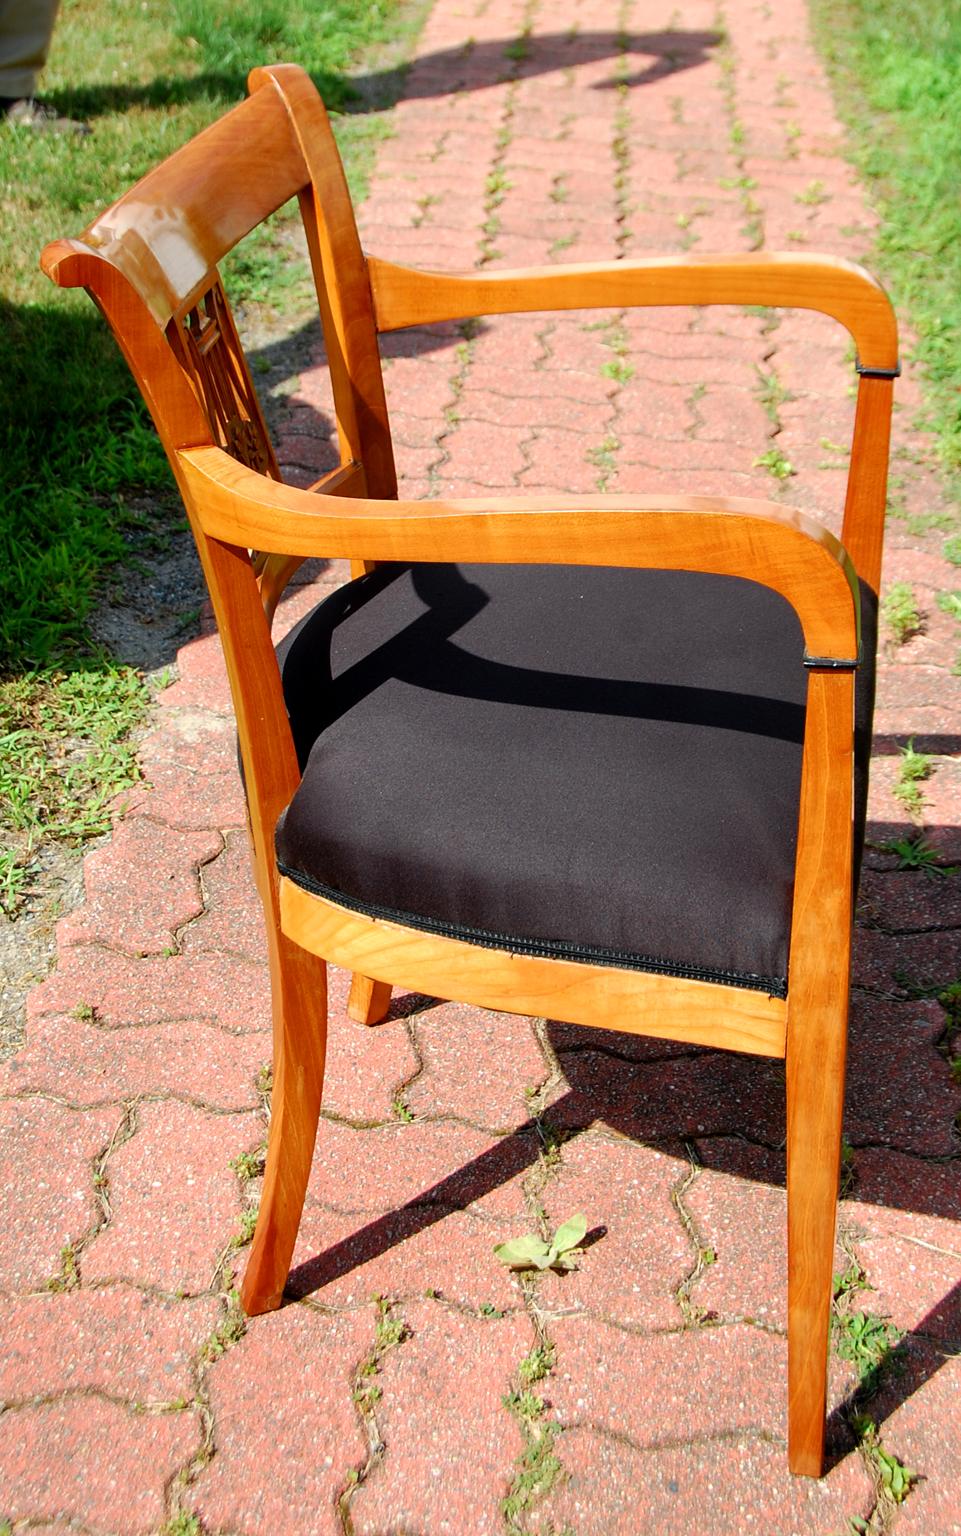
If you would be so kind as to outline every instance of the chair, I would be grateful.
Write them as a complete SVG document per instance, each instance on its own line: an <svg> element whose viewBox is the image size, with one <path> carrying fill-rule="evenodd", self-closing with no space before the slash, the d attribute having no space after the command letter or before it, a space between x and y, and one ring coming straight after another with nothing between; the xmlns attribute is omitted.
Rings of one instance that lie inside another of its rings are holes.
<svg viewBox="0 0 961 1536"><path fill-rule="evenodd" d="M274 1023L274 1096L263 1197L241 1297L249 1314L280 1305L305 1193L321 1102L326 1026L326 960L353 971L350 1013L371 1023L385 1016L392 985L502 1010L786 1059L789 1275L789 1461L795 1473L821 1475L853 903L863 826L896 328L887 298L870 276L843 260L789 255L690 257L459 275L420 272L363 255L324 105L300 69L283 64L251 73L249 98L150 173L77 238L48 245L42 267L60 286L85 286L112 326L161 434L191 521L219 626L236 710L256 875L268 932ZM801 512L762 501L634 496L493 498L418 503L399 501L376 337L407 326L521 311L712 303L807 307L834 317L857 344L857 399L842 543ZM217 268L237 241L296 194L315 276L336 406L341 466L306 491L282 483ZM276 654L269 625L286 581L306 556L349 557L353 579L305 619Z"/></svg>

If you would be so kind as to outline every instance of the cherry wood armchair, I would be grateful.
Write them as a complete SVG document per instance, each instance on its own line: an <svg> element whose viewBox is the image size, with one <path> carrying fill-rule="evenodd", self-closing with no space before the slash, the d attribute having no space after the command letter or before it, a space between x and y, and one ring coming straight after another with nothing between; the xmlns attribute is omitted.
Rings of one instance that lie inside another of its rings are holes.
<svg viewBox="0 0 961 1536"><path fill-rule="evenodd" d="M853 901L863 825L896 327L886 296L868 275L843 260L782 255L695 257L457 275L418 272L364 255L324 106L304 72L285 64L251 73L249 98L142 180L77 238L48 245L41 264L60 286L85 286L111 325L161 434L191 521L219 626L236 709L256 875L268 931L274 1018L274 1094L264 1192L242 1295L250 1314L280 1305L305 1193L321 1101L326 1029L326 960L352 970L351 1014L372 1023L385 1016L392 985L497 1009L787 1059L790 1461L796 1473L821 1474ZM857 344L858 391L842 543L801 512L762 501L628 496L399 501L376 336L406 326L506 312L711 303L807 307L845 325ZM228 250L294 195L299 198L315 277L336 406L341 465L306 491L283 484L217 269ZM270 622L286 582L306 556L349 557L354 579L317 608L275 653Z"/></svg>

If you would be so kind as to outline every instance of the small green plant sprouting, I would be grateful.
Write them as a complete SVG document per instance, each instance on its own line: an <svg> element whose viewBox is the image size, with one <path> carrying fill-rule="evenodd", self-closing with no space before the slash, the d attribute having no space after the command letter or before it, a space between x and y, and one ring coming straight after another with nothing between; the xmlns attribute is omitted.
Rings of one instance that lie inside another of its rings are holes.
<svg viewBox="0 0 961 1536"><path fill-rule="evenodd" d="M780 407L794 398L773 369L765 370L756 366L757 381L754 392L769 419L777 426L780 420Z"/></svg>
<svg viewBox="0 0 961 1536"><path fill-rule="evenodd" d="M552 185L549 194L551 201L558 203L562 203L568 200L570 195L570 191L567 185L567 178L564 173L560 173L553 178Z"/></svg>
<svg viewBox="0 0 961 1536"><path fill-rule="evenodd" d="M60 1254L60 1272L47 1283L47 1289L56 1292L64 1292L76 1289L80 1282L77 1250L71 1242L62 1247Z"/></svg>
<svg viewBox="0 0 961 1536"><path fill-rule="evenodd" d="M932 755L915 751L913 737L902 750L898 770L898 777L893 789L893 794L904 806L912 816L919 816L925 800L920 785L931 776L933 765Z"/></svg>
<svg viewBox="0 0 961 1536"><path fill-rule="evenodd" d="M801 193L796 194L795 201L806 206L815 207L830 200L830 195L826 190L824 183L819 179L813 179Z"/></svg>
<svg viewBox="0 0 961 1536"><path fill-rule="evenodd" d="M840 1358L851 1362L857 1371L861 1388L867 1392L877 1380L880 1369L891 1356L902 1338L902 1333L885 1318L861 1311L840 1312L835 1318L835 1348Z"/></svg>
<svg viewBox="0 0 961 1536"><path fill-rule="evenodd" d="M895 582L887 591L881 602L881 614L897 644L902 645L915 635L919 633L922 627L922 619L917 607L913 590L907 582Z"/></svg>
<svg viewBox="0 0 961 1536"><path fill-rule="evenodd" d="M534 1346L530 1352L519 1364L518 1373L525 1386L530 1386L545 1378L553 1367L556 1355L555 1347L550 1341Z"/></svg>
<svg viewBox="0 0 961 1536"><path fill-rule="evenodd" d="M554 1449L558 1426L546 1418L547 1406L543 1399L526 1387L519 1391L513 1390L504 1397L504 1405L518 1421L524 1440L524 1447L518 1459L511 1487L501 1506L510 1536L521 1536L528 1528L525 1518L532 1505L548 1493L562 1471L561 1463Z"/></svg>
<svg viewBox="0 0 961 1536"><path fill-rule="evenodd" d="M202 1527L199 1519L196 1515L180 1512L169 1520L162 1530L161 1536L202 1536Z"/></svg>
<svg viewBox="0 0 961 1536"><path fill-rule="evenodd" d="M92 1023L96 1018L96 1009L88 1003L84 1002L79 1002L71 1011L71 1017L78 1022Z"/></svg>
<svg viewBox="0 0 961 1536"><path fill-rule="evenodd" d="M955 591L951 592L940 592L937 596L937 604L940 609L958 622L961 622L961 592Z"/></svg>
<svg viewBox="0 0 961 1536"><path fill-rule="evenodd" d="M404 1124L413 1123L415 1116L405 1102L402 1096L398 1094L393 1099L391 1108L394 1118Z"/></svg>
<svg viewBox="0 0 961 1536"><path fill-rule="evenodd" d="M235 1289L226 1294L227 1310L221 1321L208 1338L202 1348L200 1356L202 1362L210 1363L218 1359L244 1336L248 1322L240 1304L239 1295Z"/></svg>
<svg viewBox="0 0 961 1536"><path fill-rule="evenodd" d="M496 1245L493 1252L500 1261L512 1269L542 1271L547 1269L570 1270L576 1268L582 1242L587 1230L586 1218L581 1214L576 1214L558 1227L548 1242L532 1234L526 1234L520 1238Z"/></svg>
<svg viewBox="0 0 961 1536"><path fill-rule="evenodd" d="M478 1310L481 1316L488 1319L499 1319L504 1316L504 1312L491 1302L482 1302Z"/></svg>
<svg viewBox="0 0 961 1536"><path fill-rule="evenodd" d="M231 1247L235 1249L245 1246L252 1238L256 1227L258 1216L258 1206L250 1206L242 1210L239 1229L233 1236L231 1240Z"/></svg>
<svg viewBox="0 0 961 1536"><path fill-rule="evenodd" d="M634 375L635 370L633 365L622 357L617 357L602 364L600 371L603 376L610 379L620 386L626 385Z"/></svg>
<svg viewBox="0 0 961 1536"><path fill-rule="evenodd" d="M245 1151L229 1161L229 1166L237 1175L241 1182L246 1183L263 1174L265 1158L265 1149L261 1148L253 1152Z"/></svg>
<svg viewBox="0 0 961 1536"><path fill-rule="evenodd" d="M549 254L553 255L561 253L573 245L576 239L576 234L572 232L554 238L549 247Z"/></svg>
<svg viewBox="0 0 961 1536"><path fill-rule="evenodd" d="M775 446L753 460L752 467L763 467L776 479L782 481L792 476L796 473L793 466L780 449Z"/></svg>
<svg viewBox="0 0 961 1536"><path fill-rule="evenodd" d="M895 1504L903 1504L919 1474L902 1463L899 1459L881 1445L876 1425L868 1416L860 1415L855 1420L853 1426L859 1437L861 1448L876 1473L882 1494Z"/></svg>
<svg viewBox="0 0 961 1536"><path fill-rule="evenodd" d="M961 566L961 534L956 534L946 540L943 547L943 552L944 558L952 564Z"/></svg>
<svg viewBox="0 0 961 1536"><path fill-rule="evenodd" d="M957 867L939 863L939 852L922 835L915 838L895 839L881 845L881 850L896 855L899 861L898 868L904 870L919 870L934 878L946 877L957 872Z"/></svg>

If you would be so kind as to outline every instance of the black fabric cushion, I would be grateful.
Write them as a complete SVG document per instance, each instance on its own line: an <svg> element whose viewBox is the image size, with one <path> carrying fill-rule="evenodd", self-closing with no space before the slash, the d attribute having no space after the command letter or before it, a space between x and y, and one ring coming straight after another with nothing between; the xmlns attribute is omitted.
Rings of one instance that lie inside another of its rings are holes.
<svg viewBox="0 0 961 1536"><path fill-rule="evenodd" d="M751 581L697 574L582 567L421 565L383 568L338 590L302 621L280 648L284 692L305 777L276 830L279 867L299 884L346 905L422 928L518 952L549 954L722 981L785 995L807 677L799 622L786 600ZM874 670L865 668L859 681L859 824L862 820ZM865 651L873 656L874 602L865 593Z"/></svg>

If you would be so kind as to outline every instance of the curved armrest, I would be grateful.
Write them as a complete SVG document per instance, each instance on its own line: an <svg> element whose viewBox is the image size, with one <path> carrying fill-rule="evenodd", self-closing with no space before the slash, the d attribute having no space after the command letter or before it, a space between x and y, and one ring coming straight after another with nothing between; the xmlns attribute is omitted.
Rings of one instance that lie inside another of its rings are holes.
<svg viewBox="0 0 961 1536"><path fill-rule="evenodd" d="M760 253L728 256L684 256L460 274L421 271L372 257L367 260L378 330L384 332L415 325L501 313L606 307L725 304L807 308L830 315L846 327L856 342L861 367L886 372L898 364L897 324L891 304L879 283L862 268L842 258L784 253Z"/></svg>
<svg viewBox="0 0 961 1536"><path fill-rule="evenodd" d="M860 640L858 579L846 551L834 536L801 511L758 500L705 497L663 498L630 496L477 498L444 502L413 502L329 497L277 483L238 463L217 447L182 449L175 456L187 504L205 534L227 545L275 553L381 561L578 564L704 571L754 580L781 593L798 612L809 656L851 665L857 658Z"/></svg>

